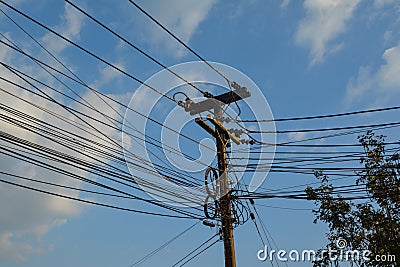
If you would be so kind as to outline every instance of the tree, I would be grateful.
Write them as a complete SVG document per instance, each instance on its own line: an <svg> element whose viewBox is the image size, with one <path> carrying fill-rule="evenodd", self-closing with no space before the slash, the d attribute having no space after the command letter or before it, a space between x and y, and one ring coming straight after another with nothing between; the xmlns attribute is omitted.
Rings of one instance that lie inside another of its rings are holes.
<svg viewBox="0 0 400 267"><path fill-rule="evenodd" d="M361 266L399 266L400 258L400 175L399 150L390 154L385 151L384 136L377 136L369 130L365 135L357 137L364 150L364 155L359 159L363 169L356 173L358 177L352 187L346 187L347 192L360 192L360 188L366 193L361 197L357 195L346 198L340 195L323 172L317 171L314 175L322 182L318 188L306 187L307 198L315 202L317 209L313 211L316 216L314 223L320 221L326 223L329 229L327 233L328 242L326 250L320 250L318 259L314 261L314 266L328 266L333 264L338 265L340 258L336 258L340 251L370 251L371 255L355 258L353 262ZM386 261L379 261L378 255L385 255ZM327 250L331 250L336 256L328 256ZM337 244L338 240L342 240L342 244ZM353 201L361 201L363 198L363 202L354 203ZM387 255L394 255L395 259L391 257Z"/></svg>

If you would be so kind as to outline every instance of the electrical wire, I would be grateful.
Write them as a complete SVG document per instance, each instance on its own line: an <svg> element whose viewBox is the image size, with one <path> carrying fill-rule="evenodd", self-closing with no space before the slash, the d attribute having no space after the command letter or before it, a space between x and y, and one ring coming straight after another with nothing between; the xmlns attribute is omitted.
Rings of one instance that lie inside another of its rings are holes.
<svg viewBox="0 0 400 267"><path fill-rule="evenodd" d="M128 0L130 3L145 15L160 27L177 41L183 46L187 49L199 59L202 61L223 78L228 82L228 85L230 85L230 81L223 73L213 66L205 59L190 47L178 37L170 31L167 27L162 24L150 14L140 6L132 0Z"/></svg>
<svg viewBox="0 0 400 267"><path fill-rule="evenodd" d="M27 189L41 193L59 197L67 199L85 203L104 207L125 211L136 213L138 213L163 217L177 218L186 219L191 219L191 217L180 216L176 215L163 214L133 209L115 206L107 204L97 202L84 199L81 199L56 193L24 185L16 183L11 182L6 180L0 179L0 182L11 185L13 186L22 188Z"/></svg>
<svg viewBox="0 0 400 267"><path fill-rule="evenodd" d="M284 207L274 206L262 204L255 204L258 206L270 208L275 209L287 210L294 211L312 211L313 209L309 208L311 209L303 208L296 208Z"/></svg>
<svg viewBox="0 0 400 267"><path fill-rule="evenodd" d="M389 123L376 124L368 125L360 125L354 126L336 127L327 128L311 129L304 129L288 130L268 131L264 131L248 130L249 133L274 133L278 134L285 133L292 133L307 132L311 132L332 131L342 130L355 129L372 128L379 127L383 127L387 126L400 125L400 122L391 122Z"/></svg>
<svg viewBox="0 0 400 267"><path fill-rule="evenodd" d="M123 185L139 190L127 172L101 159L109 160L116 163L122 163L121 154L117 152L115 147L119 147L116 140L107 135L101 135L114 147L104 146L100 149L96 148L97 144L88 139L81 145L71 134L67 132L68 137L61 137L59 130L53 125L48 125L42 129L38 126L43 124L27 114L19 113L5 105L1 104L0 109L13 115L5 115L1 114L0 119L10 124L62 145L68 144L67 148L76 152L80 146L85 147L91 153L81 152L96 163L87 160L21 139L4 132L0 132L0 139L12 145L0 147L4 154L64 175L77 178L76 174L47 163L43 160L52 161L58 164L68 164L76 169L80 169ZM232 164L233 168L245 167L245 170L236 170L232 172L235 176L240 172L266 171L309 174L315 172L315 169L326 171L328 175L339 175L349 177L357 176L344 173L362 170L364 168L344 167L332 167L310 168L315 164L342 163L356 160L355 153L351 155L343 155L344 152L338 151L339 156L296 158L291 157L283 158L273 165L265 164ZM251 199L276 198L306 200L308 196L301 190L285 191L281 189L273 193L269 192L250 193L245 190L236 190L237 195L233 203L234 211L238 210L240 205L245 206L241 201ZM247 133L282 133L305 132L338 131L352 129L362 129L369 128L380 129L400 125L400 121L391 123L315 129L272 131L247 131ZM0 0L6 6L73 45L79 49L116 70L142 84L148 86L134 77L77 44L6 3ZM255 121L235 120L236 122L265 122L315 119L346 116L367 113L386 111L399 109L400 107L389 107L380 109L368 110L326 115ZM366 194L362 184L355 186L351 185L335 187L334 193L350 195L339 199L352 200L357 200L371 198ZM72 3L67 0L65 1L71 5L153 61L168 71L168 68L129 41ZM125 195L112 194L83 189L80 191L100 195L134 199L133 195L129 196L127 192L88 179L84 181L89 184L120 193ZM82 116L80 124L74 126L83 125L92 129L92 134L96 128L86 121L92 118L88 115L64 106L49 95L40 91L45 99L59 105L79 118ZM289 143L274 144L281 147L327 148L354 147L361 145L345 144L313 144L301 145ZM158 167L167 174L164 177L189 186L191 181L185 181L183 177L164 166ZM0 180L1 182L35 191L78 201L83 201L80 199L54 193L40 189L17 184L4 180ZM5 63L1 64L16 76L34 88L40 90L25 76ZM1 43L30 58L45 70L48 65L40 63L24 52L2 34L14 47L1 40ZM161 216L165 216L170 214L149 213L101 203L87 202L86 203L135 212ZM114 121L112 117L97 110L87 102L88 108L105 117L111 124L102 124L113 129L112 123L117 129L118 121ZM199 219L203 218L193 213L171 208L170 211L181 213L186 216L178 216L172 215L168 217ZM147 167L149 163L140 158L134 158L136 155L130 155L131 159L141 163L134 166L145 172L151 172ZM133 2L128 0L135 6L177 40L181 41L161 24ZM177 193L169 188L162 188L154 183L149 183L148 186L160 191L173 195ZM331 153L326 151L317 152L307 151L280 151L289 154L316 154ZM31 181L73 190L79 189L24 177ZM175 264L176 266L214 238L216 234ZM220 240L216 241L185 261L182 266L218 242ZM258 153L257 149L265 145L275 145L257 142L261 145L251 148L248 153ZM268 232L273 242L272 237L259 217L259 219L268 242ZM70 71L69 71L81 85L90 88L81 80ZM156 92L177 103L177 101L154 88ZM145 258L158 252L160 248L145 255ZM301 141L319 140L328 137L325 136ZM283 207L276 207L264 205L265 207L295 210ZM181 195L183 199L191 199L191 196ZM199 56L195 54L212 68L214 67ZM182 42L180 43L194 53L196 53ZM332 134L330 137L342 135L346 133ZM397 142L390 142L385 145L400 144ZM99 92L99 98L107 103ZM254 160L266 160L266 157ZM199 89L203 94L208 93ZM54 78L58 78L47 71ZM101 123L101 120L97 119L97 123ZM163 204L160 208L167 208ZM260 232L256 223L257 232ZM32 121L36 124L29 125ZM192 85L183 78L186 83ZM352 135L357 131L351 131ZM143 134L145 141L147 136ZM0 9L3 14L8 15ZM42 161L37 159L42 157ZM22 178L16 176L13 178ZM4 93L6 90L1 89Z"/></svg>
<svg viewBox="0 0 400 267"><path fill-rule="evenodd" d="M191 251L189 253L174 264L171 266L174 267L176 266L189 257L198 250L209 242L215 237L219 234L215 234L212 236L197 247ZM182 266L194 258L199 255L212 246L218 242L219 242L219 239L218 239L212 243L208 246L199 252L197 253L179 266Z"/></svg>
<svg viewBox="0 0 400 267"><path fill-rule="evenodd" d="M138 266L140 265L151 258L164 249L173 242L186 233L195 227L200 221L197 222L187 228L183 231L161 245L161 246L147 254L142 258L131 265L130 267Z"/></svg>
<svg viewBox="0 0 400 267"><path fill-rule="evenodd" d="M180 265L180 267L185 265L195 258L196 257L203 253L214 245L218 243L219 242L221 241L218 239L216 240L212 243L194 255L190 258L188 259Z"/></svg>
<svg viewBox="0 0 400 267"><path fill-rule="evenodd" d="M186 135L177 131L166 125L161 123L154 119L145 115L138 111L125 104L122 103L116 100L111 97L101 93L102 92L96 91L102 96L126 109L133 112L138 115L147 119L153 123L154 123L163 127L170 131L171 131L181 136L190 141L202 146L203 147L209 150L214 151L216 150L212 148L202 143L201 143ZM23 51L21 51L10 45L1 40L0 41L0 42L10 48L15 50L20 53L28 57L33 59L38 62L69 79L82 85L86 87L89 87L84 84L83 84L79 81L68 75L45 63L30 55ZM8 67L8 69L14 69L9 67ZM2 63L5 65L7 64Z"/></svg>
<svg viewBox="0 0 400 267"><path fill-rule="evenodd" d="M380 112L385 111L396 110L400 109L400 106L392 106L394 107L389 107L383 108L373 109L358 111L349 112L333 114L325 115L310 116L300 117L282 118L267 120L237 120L240 122L271 122L292 121L303 120L318 119L325 118L340 117L345 116L362 114L369 113Z"/></svg>
<svg viewBox="0 0 400 267"><path fill-rule="evenodd" d="M16 8L7 3L6 3L2 0L0 0L0 4L1 3L22 16L38 25L43 28L62 39L68 43L74 46L80 50L91 56L99 61L100 61L113 69L121 73L135 81L145 86L160 95L167 98L172 101L175 102L175 100L171 97L163 93L154 87L147 84L138 78L118 67L110 63L104 59L78 44L52 29L30 16L28 15Z"/></svg>
<svg viewBox="0 0 400 267"><path fill-rule="evenodd" d="M130 41L113 30L85 11L73 3L68 0L65 0L66 4L67 3L83 14L102 27L117 37L125 43L136 50L141 54L143 55L175 76L189 85L196 90L203 94L203 96L204 96L209 98L213 96L208 92L202 90L192 83L178 74L144 51Z"/></svg>
<svg viewBox="0 0 400 267"><path fill-rule="evenodd" d="M183 213L187 215L191 214L191 213L174 208L160 203L147 200L137 196L134 196L121 190L116 189L101 183L86 178L82 176L66 170L33 158L22 154L12 150L8 149L3 145L0 150L2 150L2 154L8 156L33 164L36 166L61 174L64 176L68 177L91 184L99 187L105 189L124 194L146 202L150 204L153 204L176 212ZM122 182L118 182L124 185L134 189L135 187L131 185ZM98 173L94 173L99 177L107 178L108 177ZM87 170L88 172L92 172L91 170ZM201 217L196 217L201 219ZM119 181L113 180L117 182ZM193 214L189 216L193 216Z"/></svg>

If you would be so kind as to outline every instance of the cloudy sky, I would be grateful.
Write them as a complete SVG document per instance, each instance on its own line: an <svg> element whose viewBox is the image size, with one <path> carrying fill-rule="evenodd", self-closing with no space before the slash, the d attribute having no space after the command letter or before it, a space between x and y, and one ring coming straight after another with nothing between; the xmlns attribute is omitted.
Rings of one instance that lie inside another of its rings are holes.
<svg viewBox="0 0 400 267"><path fill-rule="evenodd" d="M152 1L137 1L147 11L209 61L219 62L236 68L252 79L262 91L268 101L275 118L327 114L399 105L400 97L400 3L395 0L378 0L372 1L348 0L260 1L188 0ZM52 196L48 196L0 183L0 266L129 266L193 223L185 220L154 217L81 204ZM11 21L7 16L13 19L89 85L114 98L127 104L139 84L87 55L1 4L0 23L1 41L15 43L24 51L61 69L61 65L56 62ZM101 28L64 1L36 0L5 1L117 66L143 81L162 69L130 47ZM125 0L99 1L73 1L167 66L195 60L194 56ZM312 223L314 214L308 210L289 210L259 207L259 211L268 229L278 246L285 249L318 249L324 244L325 225ZM3 80L0 84L0 102L60 127L67 126L52 116L21 100L27 97L44 108L62 114L75 123L80 122L60 106L13 87ZM213 231L199 224L189 232L142 266L169 266L212 235ZM235 230L238 266L264 266L256 259L256 253L262 246L253 225L249 222ZM81 183L14 159L2 154L0 164L1 172L8 172L82 188ZM2 43L0 51L0 62L13 66L51 85L60 85L47 72ZM349 120L303 124L297 123L277 125L278 129L336 126L391 122L397 118L392 114L383 116L357 117L355 121ZM312 182L314 177L275 174L269 175L262 187L273 189ZM222 244L218 244L191 262L189 266L221 266L223 261ZM1 130L36 143L45 142L42 138L0 120ZM116 114L90 92L79 88L81 98L116 119ZM305 209L313 207L311 203L290 200L280 201L264 200L262 204L278 207ZM56 98L62 103L101 120L99 115L49 91L50 96ZM302 134L291 134L277 137L279 141L291 141L314 136ZM0 69L0 76L12 80L21 81L2 65ZM98 124L99 131L120 140L120 134ZM388 139L396 140L395 131L387 131ZM51 148L64 152L64 147L55 145ZM344 140L350 143L356 142L353 136ZM70 196L79 197L78 193L67 192ZM89 177L83 170L80 175ZM14 97L2 90L12 92ZM58 193L67 193L59 188Z"/></svg>

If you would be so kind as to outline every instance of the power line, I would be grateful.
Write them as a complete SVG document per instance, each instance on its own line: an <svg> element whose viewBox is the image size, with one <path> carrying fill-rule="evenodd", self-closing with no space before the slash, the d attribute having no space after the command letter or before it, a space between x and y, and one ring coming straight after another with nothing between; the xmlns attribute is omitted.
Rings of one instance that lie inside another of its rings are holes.
<svg viewBox="0 0 400 267"><path fill-rule="evenodd" d="M64 64L54 55L39 42L14 20L9 16L2 10L0 8L0 11L20 29L27 35L44 50L54 59L73 75L76 78L83 84L84 84L100 99L109 107L115 112L123 119L123 115L121 114L102 98L97 91L89 87L78 77ZM101 112L95 108L88 102L84 99L71 88L59 79L40 64L38 62L31 58L34 62L59 82L71 91L83 101L84 101L86 105L89 105L91 109L104 116L107 120L111 121L112 118ZM20 50L23 51L17 45L7 38L7 37L0 33L3 37L11 43ZM65 96L65 94L57 90L55 90ZM84 105L84 104L78 101L77 102ZM112 122L115 126L117 124ZM48 86L46 86L49 88L54 89ZM129 120L127 124L130 124ZM160 157L155 156L158 158ZM115 121L118 122L120 121Z"/></svg>
<svg viewBox="0 0 400 267"><path fill-rule="evenodd" d="M19 51L21 51L20 48Z"/></svg>
<svg viewBox="0 0 400 267"><path fill-rule="evenodd" d="M45 194L76 201L94 205L120 210L127 211L135 213L139 213L148 215L152 215L164 217L176 218L191 219L190 217L179 216L177 215L163 214L133 209L115 206L107 204L92 201L84 199L81 199L56 193L36 188L16 183L11 182L6 180L0 179L0 182L18 187L22 188L27 189Z"/></svg>
<svg viewBox="0 0 400 267"><path fill-rule="evenodd" d="M63 105L56 101L45 93L42 90L35 86L31 83L19 75L17 75L18 77L22 79L28 83L36 89L41 92L45 95L53 102L60 105L60 106L64 108L68 111L72 113L74 115L79 119L90 126L92 128L109 139L108 136L107 136L101 132L96 128L89 124L70 110L67 106ZM110 141L111 141L118 146L121 146L118 144L114 141L110 139ZM13 73L15 73L14 71Z"/></svg>
<svg viewBox="0 0 400 267"><path fill-rule="evenodd" d="M114 194L108 193L90 190L59 184L41 180L39 180L14 174L1 171L0 170L0 174L11 177L32 182L51 186L66 189L72 190L80 192L94 194L98 195L107 196L118 198L134 200L142 200L139 198L131 195L124 192L123 191L124 195ZM151 200L145 200L148 201L157 202L159 201Z"/></svg>
<svg viewBox="0 0 400 267"><path fill-rule="evenodd" d="M128 1L139 10L150 19L160 27L182 45L192 53L198 58L206 64L223 78L230 84L230 81L223 73L213 66L205 59L190 47L178 37L170 31L167 27L162 24L145 10L132 0Z"/></svg>
<svg viewBox="0 0 400 267"><path fill-rule="evenodd" d="M179 194L176 194L176 191L173 195L176 197L177 196L179 196ZM165 191L165 188L164 189Z"/></svg>
<svg viewBox="0 0 400 267"><path fill-rule="evenodd" d="M331 196L330 199L335 200L358 200L375 198L378 199L382 199L386 198L391 195L395 195L397 192L386 193L371 195L365 195L366 192L365 187L360 187L362 186L357 187L356 185L346 187L356 187L354 188L339 190L334 189L329 193L339 195L336 197ZM281 194L279 195L273 194L257 193L249 193L245 195L238 196L239 199L262 199L275 198L299 200L314 200L309 198L309 197L305 192L301 193L293 194ZM353 196L344 197L342 194L353 194ZM317 188L317 192L322 191ZM355 196L354 194L359 194L359 196Z"/></svg>
<svg viewBox="0 0 400 267"><path fill-rule="evenodd" d="M274 133L278 134L285 133L289 133L310 132L332 131L343 130L354 129L371 128L389 126L400 125L400 122L392 122L390 123L377 124L367 125L347 126L343 127L320 128L318 129L304 129L286 130L270 131L266 131L248 130L249 133Z"/></svg>
<svg viewBox="0 0 400 267"><path fill-rule="evenodd" d="M180 263L189 257L199 249L205 245L209 242L215 237L219 234L215 234L212 236L197 247L188 253L188 254L178 261L173 265L171 266L173 267L177 266ZM197 256L202 253L213 245L220 241L218 238L217 240L212 243L208 246L199 252L197 253L186 261L179 266L182 266Z"/></svg>
<svg viewBox="0 0 400 267"><path fill-rule="evenodd" d="M123 74L137 82L145 86L160 95L167 98L172 101L176 103L177 103L177 101L171 97L163 93L154 87L149 85L142 81L138 78L116 66L110 63L104 59L90 51L80 45L57 32L35 19L16 8L6 3L2 0L0 0L0 2L9 8L31 21L50 32L72 45L84 52L112 68Z"/></svg>
<svg viewBox="0 0 400 267"><path fill-rule="evenodd" d="M214 151L214 149L197 141L190 137L177 131L166 125L152 118L145 115L140 112L133 109L131 107L116 100L111 97L101 93L101 92L96 91L104 97L128 110L133 112L138 115L147 119L152 122L157 124L187 139L204 147L209 150ZM89 86L88 86L81 82L66 74L35 58L23 51L17 49L1 40L0 39L0 43L4 44L10 48L15 50L20 53L39 62L47 67L60 74L67 78L68 78L90 89ZM5 66L7 64L1 63ZM10 69L10 67L7 68Z"/></svg>
<svg viewBox="0 0 400 267"><path fill-rule="evenodd" d="M161 141L150 136L144 134L138 130L134 127L129 125L124 125L128 128L144 136L146 138L141 138L128 132L113 125L108 124L102 120L97 119L80 112L72 108L68 108L76 112L77 112L84 116L94 120L99 123L116 130L120 131L125 134L136 139L139 139L158 148L163 149L178 155L182 154L192 160L202 164L207 167L208 165L194 158L189 155L161 142ZM18 70L0 61L3 64L9 67L22 75L27 77L56 92L69 99L91 109L91 107L88 107L86 104L81 102L50 86L38 80L31 76L21 72ZM47 100L49 99L27 88L17 84L7 79L0 77L3 80L11 84L29 92ZM0 88L0 90L38 108L38 106L11 93L5 90ZM93 110L104 116L116 122L117 123L121 124L123 123L97 110ZM50 114L54 115L54 113L43 108L39 108L42 110ZM102 139L106 142L110 142L107 139ZM152 154L157 157L153 152L149 151ZM56 116L60 118L61 114ZM83 127L85 125L79 125ZM155 144L159 142L159 145ZM151 139L152 141L147 140ZM86 132L86 130L82 129Z"/></svg>
<svg viewBox="0 0 400 267"><path fill-rule="evenodd" d="M79 7L68 0L64 0L66 2L92 20L105 29L136 50L140 53L145 56L158 65L186 83L198 91L203 94L204 97L208 97L208 98L212 97L211 93L202 90L192 83L175 72L173 71L165 65L141 49L130 41L129 41L118 33L107 26Z"/></svg>
<svg viewBox="0 0 400 267"><path fill-rule="evenodd" d="M174 211L180 213L185 213L186 215L193 214L185 211L181 211L178 209L162 204L136 196L100 183L101 182L94 181L66 170L33 158L11 150L1 145L0 150L2 150L2 154L30 163L34 165L63 175L74 179L88 183L92 185L98 186L102 188L134 197L139 200L141 200L160 207L170 209L168 210ZM87 169L83 169L90 173L96 174L97 176L111 180L120 184L122 184L131 188L141 190L133 185L122 182L116 180L106 176L103 174L96 172L91 171L93 170ZM67 166L73 166L71 160Z"/></svg>
<svg viewBox="0 0 400 267"><path fill-rule="evenodd" d="M247 153L271 153L269 152L257 151L253 151L261 147L262 146L267 146L288 147L297 147L316 148L320 148L331 147L329 148L336 147L358 147L362 146L358 143L345 144L341 143L333 144L269 144L263 143L265 144L261 144L257 147L251 147L249 152ZM400 144L400 140L396 142L385 142L385 145L389 145ZM246 152L246 150L235 150L231 152ZM400 125L400 123L396 123L396 125Z"/></svg>
<svg viewBox="0 0 400 267"><path fill-rule="evenodd" d="M138 82L148 87L154 91L155 91L163 96L168 98L173 101L177 103L178 102L174 99L162 93L156 89L148 85L129 74L112 64L103 59L84 48L76 43L63 36L36 20L17 9L8 4L1 1L2 3L11 9L23 16L42 27L56 35L71 44L88 54L120 72L124 74ZM202 94L209 96L208 95L210 94L206 92ZM2 42L6 45L9 45L4 42Z"/></svg>
<svg viewBox="0 0 400 267"><path fill-rule="evenodd" d="M180 267L185 265L195 258L196 257L203 253L221 240L218 239L216 240L212 243L200 251L184 262L180 265Z"/></svg>
<svg viewBox="0 0 400 267"><path fill-rule="evenodd" d="M31 153L36 156L59 163L68 163L75 168L85 169L92 171L92 173L99 173L106 177L114 177L117 179L123 180L127 178L127 172L120 169L99 159L101 158L113 160L116 162L120 163L120 154L116 151L115 147L104 147L101 149L96 149L95 145L88 140L84 145L91 149L90 153L88 155L97 161L93 164L89 161L85 161L72 155L68 155L59 151L48 149L43 146L37 146L37 144L30 143L24 142L16 138L9 135L3 135L2 138L13 145L20 147L27 150L26 154ZM58 131L51 127L43 129L39 129L39 123L31 126L26 125L31 121L25 116L25 114L18 113L19 119L14 120L13 116L2 116L0 120L6 121L23 129L38 134L39 132L43 134L41 135L46 138L55 142L64 143L68 143L71 145L68 148L72 150L80 146L79 142L78 142L69 136L65 138L58 135ZM274 197L278 198L299 199L304 199L304 194L298 191L285 191L272 194L247 194L240 195L236 200L236 205L241 204L244 206L238 199L246 199L253 196L256 198L263 198L264 195L265 198ZM272 172L276 171L277 172L300 173L301 172L306 173L314 170L311 168L304 168L304 166L308 166L311 164L306 163L302 165L286 166L282 164L291 164L297 162L303 162L288 158L287 162L279 162L279 164L273 165L273 169ZM359 196L357 195L363 193L359 187L347 187L338 188L336 192L348 194L353 194L349 196L358 199L365 196ZM13 155L22 158L25 156L21 154L22 150L14 149L14 151L11 151L12 147L5 147L0 148L1 149L7 151L6 155L15 154ZM356 168L348 168L322 168L325 170L330 171L345 172L349 171L360 170ZM151 183L148 186L160 191L166 192L171 194L176 193L168 188L160 188L158 184ZM213 245L219 241L217 240L207 247L184 262L181 266L185 264L209 248ZM186 183L182 177L179 177L178 173L174 173L174 177L167 177L171 179L171 180L178 181L183 184L184 182ZM143 171L150 171L145 167L149 162L140 158L136 160L141 160L142 165L136 167L138 168L142 168ZM314 159L306 159L309 161L317 160L316 164L322 162L326 164L329 163L326 159L316 158ZM341 163L347 160L351 160L350 158L344 159L332 159L331 162L337 162ZM242 167L247 167L247 171L257 171L251 169L256 166L249 164ZM400 123L396 124L386 124L380 127L392 126L400 124ZM115 139L110 138L109 143L116 143ZM265 170L269 169L268 165L261 165ZM211 239L201 245L197 250L212 240ZM171 210L183 214L182 210ZM318 147L316 146L306 145L301 147ZM97 192L87 190L86 193L95 193ZM109 121L117 127L117 122ZM192 251L188 256L183 259L184 260L196 251ZM118 195L109 194L105 193L105 195L112 196L116 196ZM165 172L167 171L165 166L161 166ZM193 212L193 218L199 219L202 217L194 217L195 215ZM82 119L82 123L89 118L85 116L85 120ZM364 127L368 127L379 128L374 126L362 126ZM107 135L104 135L105 139L111 137ZM14 72L16 76L21 78L21 72L19 76ZM316 131L319 129L309 129L308 130ZM62 185L51 184L53 185L62 187ZM74 75L82 84L83 82ZM340 144L333 146L337 147L341 146ZM102 185L92 184L98 186L104 186L104 184ZM93 181L87 182L91 184L95 181ZM98 114L104 114L98 111L97 111ZM115 187L108 190L115 190ZM73 4L66 0L69 4L73 5ZM107 127L112 127L112 125L107 125ZM143 134L145 139L147 135ZM78 111L74 111L72 112L78 113ZM286 144L281 144L282 147ZM103 163L107 166L102 166ZM241 166L239 165L231 165L234 166ZM265 234L267 238L268 241L268 238L267 234ZM128 0L132 3L134 1ZM45 69L41 64L40 66ZM165 65L160 65L163 66L165 69ZM25 78L24 81L28 82ZM96 156L100 157L95 159ZM35 162L39 165L38 161ZM14 43L14 46L18 47ZM46 99L50 101L52 99ZM106 115L105 118L109 118ZM345 129L351 129L350 127ZM25 159L29 159L26 156ZM112 167L115 170L111 170ZM259 170L263 172L263 169ZM3 4L5 2L1 1ZM103 100L104 102L103 98L99 97ZM233 172L235 175L237 173ZM46 192L38 191L44 193ZM107 27L107 29L111 29ZM31 86L33 86L31 82ZM4 42L1 43L5 44ZM290 147L289 145L286 146Z"/></svg>
<svg viewBox="0 0 400 267"><path fill-rule="evenodd" d="M95 165L70 156L54 152L52 152L53 150L46 149L45 151L47 154L46 158L57 162L65 164L70 167L74 167L96 175L103 178L107 179L119 184L141 190L135 185L135 181L130 177L134 176L136 180L141 180L141 177L130 174L126 175L120 174L114 172L110 172L99 165ZM72 173L67 171L48 164L23 155L14 151L10 150L4 146L0 148L0 149L12 153L10 156L33 164L74 178L78 177L78 180L82 180L82 179ZM31 143L18 138L11 137L17 141L12 143L21 146L25 144L29 145ZM158 188L164 192L168 192L166 186ZM174 197L179 196L179 193L175 192L171 192ZM0 137L3 139L7 138L7 134L2 134ZM40 149L41 146L33 144L32 147L35 148ZM92 183L92 181L84 178L83 177L83 181L87 182ZM147 184L152 186L156 186L155 184L147 182ZM40 156L44 156L43 152L38 152ZM108 186L107 189L116 190ZM9 153L3 152L4 155ZM98 182L94 184L99 185ZM119 180L113 179L118 178ZM150 174L150 172L145 172ZM30 149L29 147L26 148Z"/></svg>
<svg viewBox="0 0 400 267"><path fill-rule="evenodd" d="M0 11L22 31L28 36L45 51L58 63L66 69L66 70L83 83L83 81L78 77L61 61L35 38L14 20L9 16L1 9L0 10ZM104 114L99 111L92 105L78 94L78 93L65 83L62 81L48 70L42 65L32 59L34 62L50 75L64 86L67 88L72 92L79 98L88 105L95 111L101 114ZM92 92L115 112L119 114L117 110L116 110L108 103L101 97L99 95L95 90L92 90ZM6 40L22 51L22 49L17 46L17 45L4 35L0 33ZM105 118L111 122L110 118L104 115Z"/></svg>
<svg viewBox="0 0 400 267"><path fill-rule="evenodd" d="M13 119L13 121L14 121L14 120ZM41 127L41 129L42 129L42 128Z"/></svg>
<svg viewBox="0 0 400 267"><path fill-rule="evenodd" d="M237 120L240 122L274 122L289 121L306 120L315 119L326 118L339 117L352 115L370 113L386 111L395 110L400 109L400 106L395 106L393 107L382 108L357 111L350 112L324 115L311 116L301 117L281 118L268 120Z"/></svg>
<svg viewBox="0 0 400 267"><path fill-rule="evenodd" d="M326 135L314 137L298 140L286 142L279 143L282 145L287 145L296 143L312 141L317 140L321 140L329 138L346 136L347 135L358 134L366 131L364 130L366 129L362 129L358 130L355 130ZM394 128L399 127L399 125L391 125L393 126L374 127L374 130L380 130Z"/></svg>
<svg viewBox="0 0 400 267"><path fill-rule="evenodd" d="M297 208L283 207L267 205L263 204L258 204L258 203L254 205L270 208L275 209L287 210L296 211L312 211L313 209L309 208L311 209L303 208Z"/></svg>
<svg viewBox="0 0 400 267"><path fill-rule="evenodd" d="M41 108L37 105L29 101L23 99L1 88L0 89L0 90L15 97L44 111L59 118L60 118L61 115L56 115L48 110L43 108ZM116 130L119 130L119 128L106 124L102 121L94 118L78 111L72 108L68 108L75 112L78 112L79 114L92 119L98 122L107 126L111 127ZM8 80L1 77L0 78L1 79L11 83L16 86L20 87L20 88L28 91L40 97L44 97L26 88L16 84ZM162 145L161 141L155 139L149 136L145 136L153 140L154 139L155 140ZM153 145L158 146L158 145L148 141L149 140L143 139L141 139ZM94 134L84 129L77 127L84 131L92 135ZM33 120L46 124L48 124L44 122L36 119ZM7 108L15 111L13 113L18 112L10 107ZM108 142L108 140L106 139L102 139L100 140ZM30 117L29 115L25 114L24 116L26 117ZM72 133L67 130L68 133L74 134ZM171 150L167 148L167 150L171 152ZM140 137L133 136L133 137L138 138ZM74 136L80 138L80 136ZM173 151L172 152L176 153L178 152ZM94 135L98 138L99 136ZM44 98L48 100L45 96ZM127 134L131 136L128 132ZM202 163L203 165L206 163ZM187 175L191 177L189 174ZM148 152L152 153L151 151ZM202 162L197 161L200 163ZM190 158L188 155L187 156ZM158 164L153 164L156 165Z"/></svg>
<svg viewBox="0 0 400 267"><path fill-rule="evenodd" d="M138 266L152 257L158 253L173 242L180 237L196 226L200 221L198 221L189 227L185 229L185 230L178 234L174 237L169 240L156 249L147 254L142 258L131 265L130 267Z"/></svg>

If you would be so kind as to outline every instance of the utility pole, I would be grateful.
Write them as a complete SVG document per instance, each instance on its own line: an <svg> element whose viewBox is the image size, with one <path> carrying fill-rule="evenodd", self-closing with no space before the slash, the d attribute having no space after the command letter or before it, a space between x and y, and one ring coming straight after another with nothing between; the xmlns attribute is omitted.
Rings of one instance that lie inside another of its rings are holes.
<svg viewBox="0 0 400 267"><path fill-rule="evenodd" d="M218 169L220 177L219 181L220 183L220 201L221 217L222 233L224 245L225 267L236 267L236 261L234 243L234 239L232 222L231 209L231 197L227 170L226 151L226 145L230 140L225 138L226 134L223 130L216 126L216 132L218 137L216 139L217 150L218 164ZM218 122L222 123L222 107L217 105L214 109L214 113Z"/></svg>
<svg viewBox="0 0 400 267"><path fill-rule="evenodd" d="M221 229L224 246L225 267L236 267L236 260L234 243L233 224L230 187L228 175L226 155L226 147L231 146L230 140L240 145L240 140L235 136L229 133L223 125L223 106L250 96L250 94L246 87L241 87L237 84L233 82L232 86L236 90L220 95L211 97L198 103L195 103L189 99L186 99L186 103L181 103L187 112L193 115L213 109L215 117L207 116L207 119L214 125L214 129L210 126L201 118L196 118L196 122L216 139L219 180L219 192L215 192L220 196L219 203L219 218L221 222Z"/></svg>

